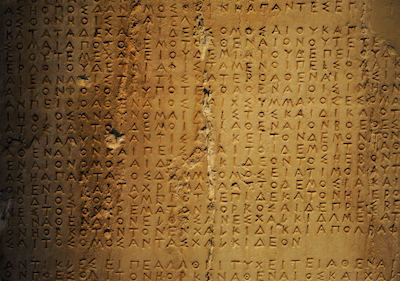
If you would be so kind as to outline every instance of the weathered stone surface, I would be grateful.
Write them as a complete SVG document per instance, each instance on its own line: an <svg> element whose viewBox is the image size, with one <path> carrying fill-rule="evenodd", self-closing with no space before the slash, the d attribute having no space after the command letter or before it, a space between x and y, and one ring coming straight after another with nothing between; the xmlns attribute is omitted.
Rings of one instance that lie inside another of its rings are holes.
<svg viewBox="0 0 400 281"><path fill-rule="evenodd" d="M1 2L1 112L0 263L0 278L6 280L399 280L399 232L400 190L398 181L399 121L399 59L396 52L399 37L394 30L398 1L341 0L319 1L174 1L27 0Z"/></svg>

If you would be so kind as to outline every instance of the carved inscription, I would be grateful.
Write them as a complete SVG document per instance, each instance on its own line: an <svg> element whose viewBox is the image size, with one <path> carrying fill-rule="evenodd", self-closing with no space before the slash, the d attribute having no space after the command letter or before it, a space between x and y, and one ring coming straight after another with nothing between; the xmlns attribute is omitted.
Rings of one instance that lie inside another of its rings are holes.
<svg viewBox="0 0 400 281"><path fill-rule="evenodd" d="M143 1L73 0L23 0L1 2L1 105L0 270L1 280L266 280L400 280L399 239L400 190L399 175L400 59L388 40L374 31L370 24L371 1L352 0L300 1L180 1L150 0ZM388 1L394 11L398 2Z"/></svg>

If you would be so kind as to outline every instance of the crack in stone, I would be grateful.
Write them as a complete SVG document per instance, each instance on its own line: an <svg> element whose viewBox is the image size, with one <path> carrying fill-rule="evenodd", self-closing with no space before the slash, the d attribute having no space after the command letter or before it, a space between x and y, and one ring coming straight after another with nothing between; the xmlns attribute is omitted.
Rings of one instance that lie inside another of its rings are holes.
<svg viewBox="0 0 400 281"><path fill-rule="evenodd" d="M210 244L206 264L207 271L206 276L207 276L207 280L211 280L210 272L212 265L212 257L214 249L214 240L215 210L215 183L214 179L215 169L214 165L215 157L215 151L214 146L215 142L213 133L214 129L212 121L213 117L213 113L211 109L211 93L205 87L203 90L203 108L202 112L205 119L206 145L207 168L208 182L208 187L209 193L208 198L210 201L208 207L211 214L211 218L213 225L212 237L210 240Z"/></svg>
<svg viewBox="0 0 400 281"><path fill-rule="evenodd" d="M211 105L212 98L211 95L211 91L207 87L207 72L204 66L203 71L203 89L202 112L205 121L205 125L202 129L205 134L205 149L207 165L208 193L208 210L212 224L211 228L212 230L212 236L209 240L209 244L208 253L206 261L206 276L207 280L211 280L212 278L211 274L214 249L214 244L215 235L214 231L215 225L215 179L214 181L215 169L214 163L215 161L215 145L213 121L214 117ZM210 29L207 30L202 10L196 18L197 24L197 29L195 32L199 39L201 54L201 59L205 61L207 47L211 41Z"/></svg>

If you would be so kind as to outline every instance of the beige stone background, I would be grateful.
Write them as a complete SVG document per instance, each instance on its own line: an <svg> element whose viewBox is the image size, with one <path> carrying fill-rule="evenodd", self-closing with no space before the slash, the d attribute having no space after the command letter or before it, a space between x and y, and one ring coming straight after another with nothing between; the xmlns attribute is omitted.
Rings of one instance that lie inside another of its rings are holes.
<svg viewBox="0 0 400 281"><path fill-rule="evenodd" d="M399 280L399 232L400 190L398 180L399 127L398 122L399 65L398 1L360 1L340 0L318 1L187 1L26 0L1 2L1 116L0 277L7 280Z"/></svg>

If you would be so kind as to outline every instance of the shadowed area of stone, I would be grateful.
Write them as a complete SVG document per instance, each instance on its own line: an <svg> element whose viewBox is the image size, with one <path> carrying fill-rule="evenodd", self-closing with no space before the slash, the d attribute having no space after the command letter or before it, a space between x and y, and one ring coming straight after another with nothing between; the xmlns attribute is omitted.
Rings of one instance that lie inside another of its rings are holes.
<svg viewBox="0 0 400 281"><path fill-rule="evenodd" d="M374 32L379 36L387 39L389 45L393 48L398 52L400 51L400 15L400 0L371 0L371 20L370 22L373 33Z"/></svg>

